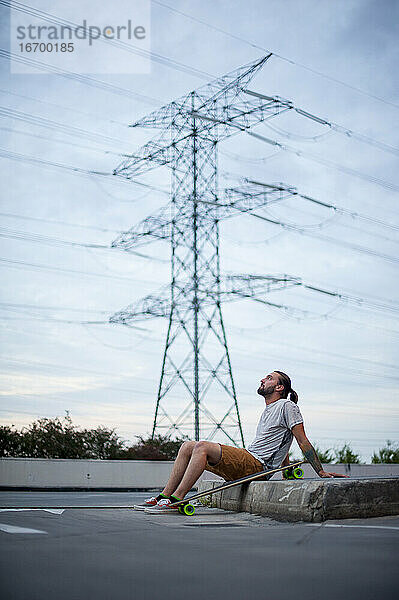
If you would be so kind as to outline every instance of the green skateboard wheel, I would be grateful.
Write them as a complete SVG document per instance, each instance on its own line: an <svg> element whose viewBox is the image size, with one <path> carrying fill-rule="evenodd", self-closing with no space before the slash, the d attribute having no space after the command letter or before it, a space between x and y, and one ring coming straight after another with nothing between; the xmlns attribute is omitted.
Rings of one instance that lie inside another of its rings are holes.
<svg viewBox="0 0 399 600"><path fill-rule="evenodd" d="M182 507L183 509L183 513L188 516L192 516L195 512L195 507L191 504L188 503Z"/></svg>
<svg viewBox="0 0 399 600"><path fill-rule="evenodd" d="M184 508L181 504L179 507L178 505L178 511L180 514L184 514Z"/></svg>
<svg viewBox="0 0 399 600"><path fill-rule="evenodd" d="M300 468L295 468L293 472L293 478L298 479L299 479L303 478L303 474L304 474L302 469Z"/></svg>
<svg viewBox="0 0 399 600"><path fill-rule="evenodd" d="M287 470L283 471L283 475L285 479L291 479L293 478L292 469L285 469Z"/></svg>

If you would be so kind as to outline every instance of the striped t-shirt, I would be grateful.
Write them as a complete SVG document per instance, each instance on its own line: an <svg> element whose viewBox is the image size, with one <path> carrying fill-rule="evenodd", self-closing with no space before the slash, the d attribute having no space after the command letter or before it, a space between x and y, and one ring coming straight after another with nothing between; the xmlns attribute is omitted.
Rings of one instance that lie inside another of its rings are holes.
<svg viewBox="0 0 399 600"><path fill-rule="evenodd" d="M297 405L289 399L279 399L279 400L266 406L260 418L257 428L255 438L247 449L254 457L262 462L267 469L271 469L278 468L288 452L293 439L291 428L300 423L304 422L300 411Z"/></svg>

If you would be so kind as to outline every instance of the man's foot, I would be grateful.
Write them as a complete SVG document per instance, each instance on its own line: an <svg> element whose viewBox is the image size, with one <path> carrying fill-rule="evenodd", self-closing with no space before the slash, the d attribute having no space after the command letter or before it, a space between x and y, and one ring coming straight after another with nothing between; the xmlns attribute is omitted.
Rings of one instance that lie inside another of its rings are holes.
<svg viewBox="0 0 399 600"><path fill-rule="evenodd" d="M144 501L143 503L134 505L132 509L144 511L146 508L150 508L156 506L159 500L165 499L163 498L159 498L159 496L157 497L152 497Z"/></svg>
<svg viewBox="0 0 399 600"><path fill-rule="evenodd" d="M163 499L158 501L156 505L144 509L146 513L157 514L174 514L178 512L178 507L172 505L171 499Z"/></svg>

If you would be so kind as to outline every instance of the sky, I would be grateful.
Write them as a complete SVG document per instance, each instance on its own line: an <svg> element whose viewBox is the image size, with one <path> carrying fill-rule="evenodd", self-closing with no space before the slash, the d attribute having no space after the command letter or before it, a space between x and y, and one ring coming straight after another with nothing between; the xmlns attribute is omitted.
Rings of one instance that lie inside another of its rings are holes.
<svg viewBox="0 0 399 600"><path fill-rule="evenodd" d="M68 412L79 427L113 427L127 442L151 432L167 326L165 319L147 320L132 328L107 322L112 314L170 283L169 244L159 240L140 249L146 258L108 247L120 232L128 229L169 202L170 170L161 166L130 182L109 175L121 162L123 154L134 152L159 132L129 127L136 120L218 77L272 52L271 57L250 84L253 91L290 100L295 106L340 127L328 127L292 111L256 126L253 132L280 143L283 149L241 133L219 143L219 189L238 185L243 178L295 187L299 193L336 207L330 209L296 196L261 210L260 215L285 223L283 227L244 215L226 220L220 227L221 266L223 274L292 275L312 286L340 294L341 298L296 287L271 292L267 300L290 307L289 311L269 308L248 300L225 304L223 312L245 441L250 444L264 403L256 393L260 378L277 368L291 375L310 440L325 450L348 443L365 461L388 440L398 441L398 363L399 321L398 274L399 109L397 73L399 4L390 0L182 1L151 2L148 35L141 47L153 53L145 58L105 43L95 45L87 63L74 57L22 54L82 74L81 81L25 66L1 56L1 182L0 270L2 279L0 306L0 423L20 428L40 417L62 417ZM87 18L107 21L106 9L93 2L32 2L29 6L77 23ZM18 52L10 27L10 7L0 6L2 50ZM134 10L138 5L119 0L113 16L138 22L149 17ZM206 397L209 409L222 410L227 400L217 392ZM108 83L108 89L87 85L87 76ZM183 408L188 398L176 398L172 400ZM13 18L23 15L14 7Z"/></svg>

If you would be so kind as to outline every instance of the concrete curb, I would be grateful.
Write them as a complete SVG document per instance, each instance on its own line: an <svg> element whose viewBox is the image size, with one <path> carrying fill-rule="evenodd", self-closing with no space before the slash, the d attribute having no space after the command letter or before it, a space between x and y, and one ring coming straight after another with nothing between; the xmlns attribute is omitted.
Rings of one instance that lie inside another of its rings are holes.
<svg viewBox="0 0 399 600"><path fill-rule="evenodd" d="M253 482L246 485L237 486L205 498L204 502L207 506L240 512L247 512L271 517L277 520L288 521L322 522L328 519L364 518L399 514L399 478L383 478L379 479L345 480L331 479L319 480ZM199 483L199 492L217 487L221 482L204 480Z"/></svg>

